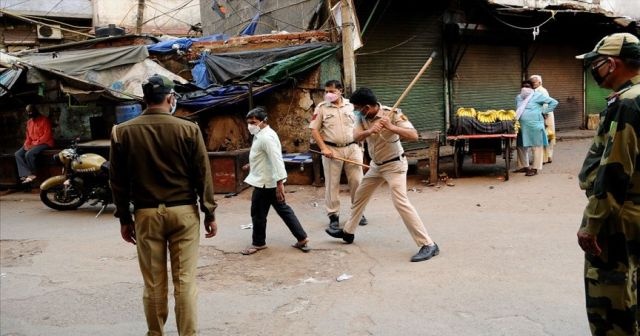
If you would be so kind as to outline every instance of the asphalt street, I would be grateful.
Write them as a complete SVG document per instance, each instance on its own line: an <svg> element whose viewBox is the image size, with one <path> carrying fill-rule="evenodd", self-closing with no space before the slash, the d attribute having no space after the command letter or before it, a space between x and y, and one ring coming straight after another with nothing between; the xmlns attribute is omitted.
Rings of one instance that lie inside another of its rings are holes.
<svg viewBox="0 0 640 336"><path fill-rule="evenodd" d="M287 186L287 199L308 232L313 250L306 254L290 246L295 240L274 212L270 212L267 236L269 248L247 257L238 252L250 244L251 229L242 229L249 222L250 188L230 199L217 194L219 235L212 239L202 239L198 266L200 335L560 335L588 335L582 283L583 257L575 238L586 199L578 187L577 174L590 140L569 138L558 143L554 161L535 177L513 174L508 182L502 178L503 162L488 166L465 163L464 176L429 188L417 174L408 177L409 196L441 250L440 255L426 262L410 263L409 258L418 250L393 207L386 185L377 191L365 212L370 224L357 230L354 244L346 245L324 233L328 220L323 209L323 189L310 186ZM0 196L0 334L4 336L33 335L61 336L100 335L143 335L146 331L141 299L143 287L134 247L121 240L112 207L96 219L98 208L89 206L68 213L51 210L40 202L37 194L20 192ZM349 194L343 185L341 222L346 221L349 210ZM167 335L177 335L173 310L166 325ZM451 163L443 159L441 171L451 174ZM348 280L336 281L344 273Z"/></svg>

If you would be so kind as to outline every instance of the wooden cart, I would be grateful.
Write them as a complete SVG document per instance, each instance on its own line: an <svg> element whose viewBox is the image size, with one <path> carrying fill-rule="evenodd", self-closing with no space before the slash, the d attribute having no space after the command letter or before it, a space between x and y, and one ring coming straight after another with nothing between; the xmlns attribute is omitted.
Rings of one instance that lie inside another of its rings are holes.
<svg viewBox="0 0 640 336"><path fill-rule="evenodd" d="M471 154L473 158L472 162L475 164L495 164L497 154L501 154L505 161L505 172L504 177L506 182L509 178L509 174L512 156L512 144L517 135L509 133L504 133L500 134L485 134L463 135L451 135L447 136L447 140L454 148L454 174L456 178L462 176L462 170L465 154Z"/></svg>

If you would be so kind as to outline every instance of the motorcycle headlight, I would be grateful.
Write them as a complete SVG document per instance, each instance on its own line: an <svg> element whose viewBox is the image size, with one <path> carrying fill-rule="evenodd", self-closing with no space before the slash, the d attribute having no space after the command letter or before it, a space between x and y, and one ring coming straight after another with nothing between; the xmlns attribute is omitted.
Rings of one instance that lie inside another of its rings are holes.
<svg viewBox="0 0 640 336"><path fill-rule="evenodd" d="M73 159L74 153L72 149L65 149L61 151L60 151L57 157L61 163L65 165L67 164Z"/></svg>

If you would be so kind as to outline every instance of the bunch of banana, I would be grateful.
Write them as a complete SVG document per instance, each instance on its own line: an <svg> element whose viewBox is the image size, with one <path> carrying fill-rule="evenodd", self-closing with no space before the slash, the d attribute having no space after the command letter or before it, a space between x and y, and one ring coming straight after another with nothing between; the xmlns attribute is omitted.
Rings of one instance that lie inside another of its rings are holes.
<svg viewBox="0 0 640 336"><path fill-rule="evenodd" d="M498 110L497 119L497 120L502 121L512 121L515 119L516 113L514 110Z"/></svg>
<svg viewBox="0 0 640 336"><path fill-rule="evenodd" d="M519 133L520 126L520 122L518 121L516 121L514 125L514 131L516 134Z"/></svg>
<svg viewBox="0 0 640 336"><path fill-rule="evenodd" d="M456 112L456 116L461 117L468 117L475 118L476 116L476 110L473 108L468 108L460 107Z"/></svg>
<svg viewBox="0 0 640 336"><path fill-rule="evenodd" d="M477 112L477 113L476 117L479 122L484 123L492 123L496 122L497 118L497 114L496 110L486 110L488 111L483 111Z"/></svg>

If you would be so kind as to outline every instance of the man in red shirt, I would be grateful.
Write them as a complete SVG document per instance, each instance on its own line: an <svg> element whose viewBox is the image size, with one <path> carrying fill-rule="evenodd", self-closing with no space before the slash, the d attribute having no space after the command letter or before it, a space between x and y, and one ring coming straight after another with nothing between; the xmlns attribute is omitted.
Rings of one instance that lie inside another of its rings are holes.
<svg viewBox="0 0 640 336"><path fill-rule="evenodd" d="M26 138L24 144L15 154L18 171L22 183L29 183L35 180L36 162L37 155L42 151L46 149L54 146L54 142L51 123L49 119L45 116L40 114L36 108L31 105L27 105L25 109L29 117L26 127Z"/></svg>

